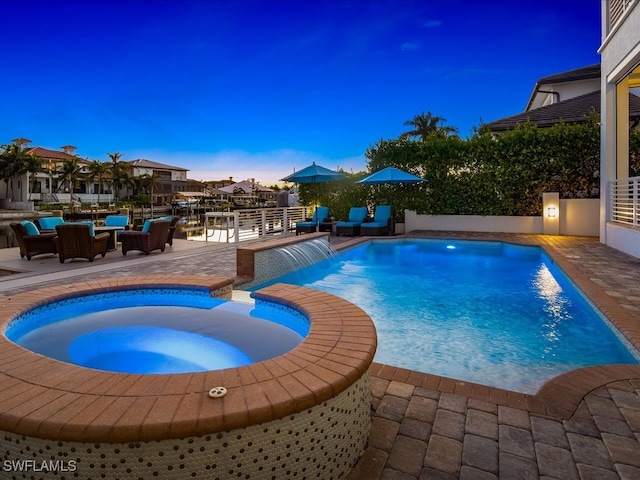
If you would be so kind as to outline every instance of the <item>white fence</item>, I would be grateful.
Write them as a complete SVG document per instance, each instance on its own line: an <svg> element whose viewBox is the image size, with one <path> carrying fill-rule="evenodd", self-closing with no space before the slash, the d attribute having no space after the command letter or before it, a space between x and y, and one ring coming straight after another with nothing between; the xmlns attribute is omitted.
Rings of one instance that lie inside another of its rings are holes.
<svg viewBox="0 0 640 480"><path fill-rule="evenodd" d="M633 227L640 225L640 177L621 178L610 182L609 188L610 202L610 219L611 221Z"/></svg>
<svg viewBox="0 0 640 480"><path fill-rule="evenodd" d="M204 232L206 241L221 242L238 242L251 239L264 238L271 235L287 235L295 231L295 224L307 218L307 207L275 207L273 208L244 209L227 212L211 212L205 213Z"/></svg>

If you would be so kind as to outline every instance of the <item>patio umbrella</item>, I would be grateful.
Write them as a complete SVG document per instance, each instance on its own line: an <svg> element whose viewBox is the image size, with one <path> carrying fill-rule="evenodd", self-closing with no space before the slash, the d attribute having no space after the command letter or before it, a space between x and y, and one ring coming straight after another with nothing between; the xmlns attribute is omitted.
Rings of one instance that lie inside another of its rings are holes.
<svg viewBox="0 0 640 480"><path fill-rule="evenodd" d="M343 174L323 167L313 162L312 165L308 166L281 179L281 181L285 181L299 183L319 183L342 179L347 177Z"/></svg>
<svg viewBox="0 0 640 480"><path fill-rule="evenodd" d="M373 185L388 185L392 184L397 185L410 185L425 182L426 180L417 176L397 168L389 166L370 175L354 183ZM388 198L384 201L389 201L390 199L392 205L397 202L392 201L394 196L392 192L387 192ZM394 208L398 206L394 204Z"/></svg>
<svg viewBox="0 0 640 480"><path fill-rule="evenodd" d="M339 172L328 169L313 162L312 164L279 180L281 181L312 184L328 182L347 178L345 175ZM321 219L317 219L318 224ZM317 206L317 198L316 200L316 208Z"/></svg>
<svg viewBox="0 0 640 480"><path fill-rule="evenodd" d="M371 184L412 184L422 182L426 180L417 176L399 169L390 166L372 174L354 183Z"/></svg>

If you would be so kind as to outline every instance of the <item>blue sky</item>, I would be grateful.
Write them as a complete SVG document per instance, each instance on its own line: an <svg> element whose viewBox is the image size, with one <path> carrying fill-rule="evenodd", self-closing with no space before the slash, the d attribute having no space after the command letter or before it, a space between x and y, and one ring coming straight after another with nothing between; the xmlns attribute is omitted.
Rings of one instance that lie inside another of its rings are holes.
<svg viewBox="0 0 640 480"><path fill-rule="evenodd" d="M0 77L0 145L22 136L32 140L32 145L55 149L71 143L81 157L107 161L107 153L120 152L125 160L144 158L190 169L189 177L200 180L255 178L266 186L314 161L326 167L355 171L366 170L365 151L379 140L393 138L410 129L402 124L422 112L430 111L469 137L474 126L523 112L537 78L600 62L600 0L281 0L63 1L0 0L3 22L0 48L4 62Z"/></svg>

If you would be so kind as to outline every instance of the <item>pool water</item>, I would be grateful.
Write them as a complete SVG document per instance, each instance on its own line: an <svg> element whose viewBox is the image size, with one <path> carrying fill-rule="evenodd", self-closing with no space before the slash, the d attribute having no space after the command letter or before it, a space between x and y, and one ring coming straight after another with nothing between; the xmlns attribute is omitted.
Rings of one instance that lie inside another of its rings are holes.
<svg viewBox="0 0 640 480"><path fill-rule="evenodd" d="M492 242L433 240L374 240L340 253L337 257L283 276L267 283L285 282L320 290L337 295L363 308L374 321L378 335L377 362L525 393L535 393L547 380L564 372L585 366L603 364L638 363L637 352L631 352L592 306L541 248Z"/></svg>
<svg viewBox="0 0 640 480"><path fill-rule="evenodd" d="M289 308L263 302L252 305L211 297L207 291L195 289L142 289L78 297L49 304L26 312L11 322L6 332L7 338L30 350L55 359L94 369L126 373L186 373L238 367L282 355L298 345L309 332L309 322L303 315Z"/></svg>

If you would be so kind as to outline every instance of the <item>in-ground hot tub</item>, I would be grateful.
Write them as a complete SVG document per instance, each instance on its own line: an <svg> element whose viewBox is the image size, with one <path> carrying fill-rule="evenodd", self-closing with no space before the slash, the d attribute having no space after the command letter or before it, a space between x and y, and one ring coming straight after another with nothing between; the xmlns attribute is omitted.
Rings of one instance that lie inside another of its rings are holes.
<svg viewBox="0 0 640 480"><path fill-rule="evenodd" d="M72 478L194 478L342 478L349 472L366 447L370 426L370 393L368 372L376 347L375 329L369 317L356 306L327 294L281 284L253 293L257 303L269 303L303 314L309 321L309 334L291 350L275 357L242 366L198 372L171 374L127 374L90 369L39 355L19 346L2 334L0 341L0 428L3 466L11 465L29 478L51 478L55 473ZM14 318L44 305L99 293L164 288L186 288L207 289L213 296L230 298L232 280L214 277L169 275L160 277L119 278L45 289L0 299L3 333ZM222 390L214 387L225 387L227 394L214 399Z"/></svg>

